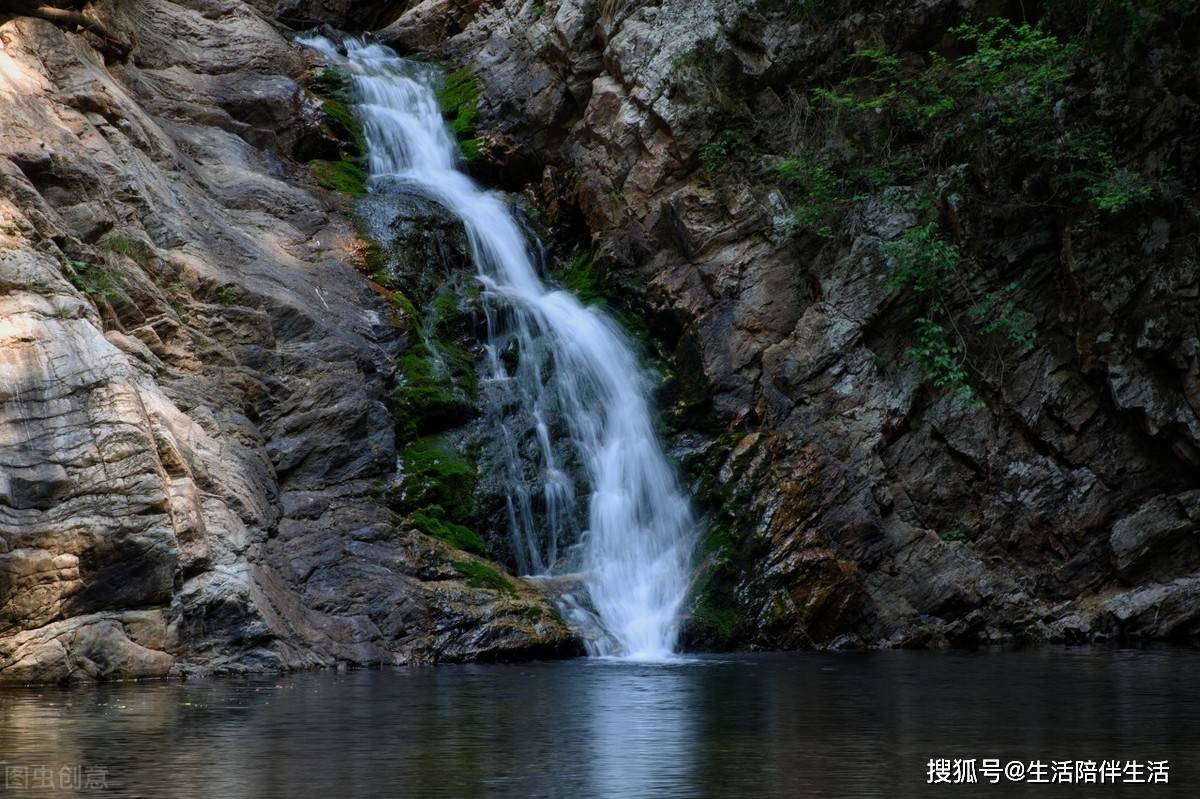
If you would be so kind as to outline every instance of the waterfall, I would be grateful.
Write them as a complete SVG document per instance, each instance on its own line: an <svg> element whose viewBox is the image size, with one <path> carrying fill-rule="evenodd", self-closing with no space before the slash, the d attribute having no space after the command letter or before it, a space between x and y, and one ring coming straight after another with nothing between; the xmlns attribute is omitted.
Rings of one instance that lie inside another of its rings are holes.
<svg viewBox="0 0 1200 799"><path fill-rule="evenodd" d="M464 223L487 309L488 333L485 391L502 393L531 420L540 458L538 469L547 535L536 534L529 491L514 489L508 497L508 520L520 567L534 574L554 573L568 546L575 552L594 615L581 609L570 616L597 618L602 631L588 643L589 653L647 659L668 657L676 642L680 607L686 593L696 529L691 511L657 438L648 397L651 385L623 331L599 309L585 306L570 293L545 284L539 276L527 239L500 195L482 189L459 169L461 158L456 141L445 125L435 93L439 73L428 65L401 59L388 48L347 39L344 55L326 38L304 40L352 77L368 147L370 191L415 191L444 206ZM588 490L585 528L574 542L563 540L577 514L575 485L555 451L568 452ZM517 430L500 429L513 470L520 470ZM502 362L500 354L514 344L519 357L515 366Z"/></svg>

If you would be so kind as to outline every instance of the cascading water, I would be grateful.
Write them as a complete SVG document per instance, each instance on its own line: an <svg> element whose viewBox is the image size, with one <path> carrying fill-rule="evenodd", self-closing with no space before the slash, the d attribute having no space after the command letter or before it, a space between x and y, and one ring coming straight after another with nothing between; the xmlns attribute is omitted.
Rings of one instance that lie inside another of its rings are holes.
<svg viewBox="0 0 1200 799"><path fill-rule="evenodd" d="M676 642L678 613L686 592L696 527L688 504L658 442L648 401L649 384L623 332L599 310L584 306L568 292L543 285L518 224L500 197L479 187L459 169L460 151L443 120L434 89L438 75L430 67L401 59L389 48L347 40L344 55L326 38L304 41L352 76L369 151L371 192L416 191L447 208L464 222L488 311L488 390L519 404L536 437L545 534L537 533L530 492L515 488L508 496L509 521L521 569L546 575L567 559L560 554L573 542L561 541L576 513L576 491L555 450L577 462L589 492L586 528L573 548L603 634L592 636L590 653L648 659L668 657ZM521 469L517 430L499 429L514 469ZM507 366L500 354L514 345L519 356L515 367Z"/></svg>

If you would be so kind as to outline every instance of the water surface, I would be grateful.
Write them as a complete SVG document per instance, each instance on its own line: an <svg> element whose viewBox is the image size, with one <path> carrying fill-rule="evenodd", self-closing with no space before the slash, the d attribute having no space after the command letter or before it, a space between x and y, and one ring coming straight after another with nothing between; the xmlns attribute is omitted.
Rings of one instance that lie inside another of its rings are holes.
<svg viewBox="0 0 1200 799"><path fill-rule="evenodd" d="M639 797L1152 796L1194 795L1196 742L1200 739L1200 654L1186 650L1059 650L977 654L901 652L743 656L658 665L583 659L564 662L293 675L0 691L0 760L23 766L102 765L108 788L78 795L166 797ZM1170 759L1170 785L1014 786L925 785L929 757L1024 759ZM48 795L48 791L8 791L12 795Z"/></svg>

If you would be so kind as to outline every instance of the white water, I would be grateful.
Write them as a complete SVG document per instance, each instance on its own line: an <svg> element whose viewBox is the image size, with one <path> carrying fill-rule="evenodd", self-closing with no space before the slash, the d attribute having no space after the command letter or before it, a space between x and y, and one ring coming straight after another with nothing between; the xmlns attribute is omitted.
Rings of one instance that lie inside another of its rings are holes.
<svg viewBox="0 0 1200 799"><path fill-rule="evenodd" d="M650 386L624 334L604 313L583 305L570 293L545 285L537 274L528 243L502 198L479 187L460 170L458 145L442 119L434 89L437 74L426 66L403 60L388 48L348 40L344 57L326 38L305 41L353 76L368 145L372 192L386 192L390 186L419 191L456 214L464 224L489 308L488 379L485 388L518 403L538 442L541 503L545 516L539 536L529 492L516 487L509 494L509 523L522 569L548 575L560 560L577 509L574 483L555 458L564 445L582 470L588 490L587 527L575 549L594 611L603 630L589 645L590 653L644 659L668 658L676 642L679 609L686 592L695 533L692 513L657 439L647 398ZM519 471L519 430L500 429L514 471ZM498 354L515 344L520 358L511 375ZM577 620L591 615L579 609Z"/></svg>

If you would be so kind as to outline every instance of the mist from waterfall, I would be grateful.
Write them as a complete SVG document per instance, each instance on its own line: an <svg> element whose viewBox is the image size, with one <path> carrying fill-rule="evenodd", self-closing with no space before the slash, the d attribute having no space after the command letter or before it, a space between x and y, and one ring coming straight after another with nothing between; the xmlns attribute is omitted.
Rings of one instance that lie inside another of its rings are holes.
<svg viewBox="0 0 1200 799"><path fill-rule="evenodd" d="M326 38L304 40L352 77L367 143L371 192L419 193L449 210L463 221L482 290L487 319L485 391L517 405L531 429L514 429L496 419L512 475L526 473L530 448L520 446L532 434L536 439L539 498L511 479L507 502L508 520L519 567L533 576L579 570L599 626L588 643L590 654L652 659L668 657L676 644L680 607L686 594L696 527L691 510L657 437L648 398L652 387L624 333L605 313L540 280L529 242L501 195L481 188L459 169L462 157L436 100L437 71L429 65L402 59L386 47L347 39L343 51ZM572 541L580 501L570 465L562 463L564 451L586 485L586 528ZM575 621L593 616L579 604ZM516 363L502 354L516 348Z"/></svg>

